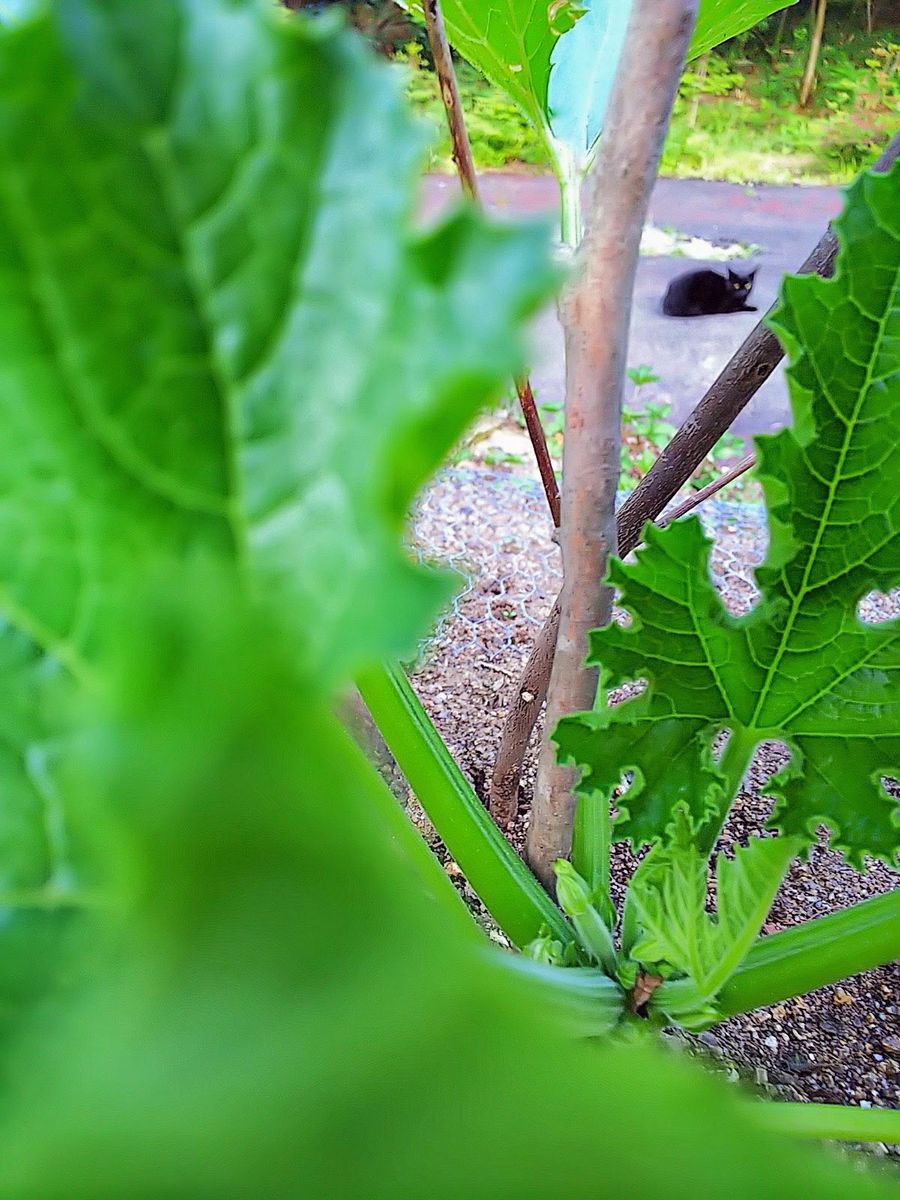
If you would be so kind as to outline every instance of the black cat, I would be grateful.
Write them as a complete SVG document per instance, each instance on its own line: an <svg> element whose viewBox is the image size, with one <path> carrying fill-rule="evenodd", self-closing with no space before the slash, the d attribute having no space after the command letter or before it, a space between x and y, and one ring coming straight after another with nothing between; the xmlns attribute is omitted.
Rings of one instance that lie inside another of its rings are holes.
<svg viewBox="0 0 900 1200"><path fill-rule="evenodd" d="M727 278L712 269L697 269L678 276L669 283L662 304L664 315L686 317L742 311L757 311L756 307L746 303L753 286L756 268L744 274L728 266Z"/></svg>

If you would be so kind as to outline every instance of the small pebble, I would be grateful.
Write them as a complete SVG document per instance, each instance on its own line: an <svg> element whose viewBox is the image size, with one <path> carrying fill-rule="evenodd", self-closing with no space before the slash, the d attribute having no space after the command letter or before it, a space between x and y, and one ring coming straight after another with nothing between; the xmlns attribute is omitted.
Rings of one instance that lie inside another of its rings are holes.
<svg viewBox="0 0 900 1200"><path fill-rule="evenodd" d="M772 1050L778 1049L778 1039L773 1035L768 1035L764 1040L764 1045Z"/></svg>

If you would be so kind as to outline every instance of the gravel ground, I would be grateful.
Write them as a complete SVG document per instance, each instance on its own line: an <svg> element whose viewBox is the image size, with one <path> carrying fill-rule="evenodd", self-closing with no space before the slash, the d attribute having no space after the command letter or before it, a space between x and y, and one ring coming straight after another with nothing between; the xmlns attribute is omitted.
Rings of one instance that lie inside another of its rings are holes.
<svg viewBox="0 0 900 1200"><path fill-rule="evenodd" d="M462 575L460 593L423 652L414 679L417 691L444 739L480 795L484 797L510 693L560 582L559 557L540 490L531 478L501 470L455 469L446 471L424 495L415 518L414 537L424 556L448 564ZM709 1053L749 1079L799 1099L891 1107L900 1104L900 962L800 998L728 1021L698 1040ZM876 862L859 875L821 844L813 848L809 861L795 864L778 895L765 930L769 933L896 887L897 875ZM756 594L751 570L765 554L766 531L761 507L711 500L700 511L707 531L715 537L713 572L726 604L735 612L747 611ZM777 743L761 746L720 843L726 847L762 829L771 802L759 796L762 783L784 763L785 751ZM512 840L521 849L536 764L536 747L532 745L523 779L521 818ZM900 612L897 596L867 599L867 616L877 619ZM618 892L634 863L620 845L613 867ZM474 898L453 862L446 867L474 903Z"/></svg>

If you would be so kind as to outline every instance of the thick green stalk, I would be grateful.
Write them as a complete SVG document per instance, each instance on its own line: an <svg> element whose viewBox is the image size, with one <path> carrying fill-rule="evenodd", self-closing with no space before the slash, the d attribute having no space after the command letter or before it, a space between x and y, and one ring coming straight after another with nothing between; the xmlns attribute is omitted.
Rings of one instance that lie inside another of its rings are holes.
<svg viewBox="0 0 900 1200"><path fill-rule="evenodd" d="M596 792L587 796L581 795L578 799L573 831L572 862L576 870L589 884L594 894L595 903L599 903L609 924L614 924L610 894L610 867L611 823L608 800L604 794Z"/></svg>
<svg viewBox="0 0 900 1200"><path fill-rule="evenodd" d="M502 971L514 974L528 983L555 1017L573 1037L594 1037L609 1034L625 1016L625 994L618 984L600 971L593 968L560 967L540 963L521 955L490 951L490 958Z"/></svg>
<svg viewBox="0 0 900 1200"><path fill-rule="evenodd" d="M568 148L563 143L555 143L554 161L558 164L556 172L560 193L560 231L562 243L574 251L580 244L583 231L581 196L583 176Z"/></svg>
<svg viewBox="0 0 900 1200"><path fill-rule="evenodd" d="M369 668L358 676L356 684L374 720L416 796L445 845L488 910L513 943L521 948L537 936L544 925L565 944L575 939L572 931L562 914L495 825L430 720L401 667L393 664Z"/></svg>
<svg viewBox="0 0 900 1200"><path fill-rule="evenodd" d="M777 1133L796 1137L861 1142L880 1142L890 1144L900 1144L900 1109L865 1109L854 1106L808 1103L754 1103L751 1107L755 1120Z"/></svg>
<svg viewBox="0 0 900 1200"><path fill-rule="evenodd" d="M717 1006L724 1018L765 1006L806 993L900 958L900 892L899 888L887 894L759 940L720 993Z"/></svg>

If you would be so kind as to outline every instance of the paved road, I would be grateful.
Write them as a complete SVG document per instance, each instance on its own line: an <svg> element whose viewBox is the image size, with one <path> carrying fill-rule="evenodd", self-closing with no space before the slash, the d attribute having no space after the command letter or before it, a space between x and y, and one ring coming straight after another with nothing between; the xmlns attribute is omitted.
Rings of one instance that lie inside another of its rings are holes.
<svg viewBox="0 0 900 1200"><path fill-rule="evenodd" d="M658 181L651 200L650 222L711 241L752 243L761 247L753 301L762 311L774 301L782 275L797 268L840 207L840 192L831 188L758 186L750 188L725 183L667 179ZM642 257L639 264L632 318L628 365L650 364L661 378L658 384L642 390L642 397L669 400L677 423L683 420L736 348L754 327L759 315L750 313L686 319L664 318L658 306L668 280L682 271L705 264L678 257ZM497 214L523 215L554 212L557 201L556 183L549 177L499 173L483 176L482 189L486 205ZM563 337L552 307L536 321L533 380L539 400L559 401L563 394ZM787 388L781 369L771 377L737 421L735 431L743 435L777 429L789 419ZM423 210L426 220L448 207L459 193L454 178L431 176L425 180Z"/></svg>

